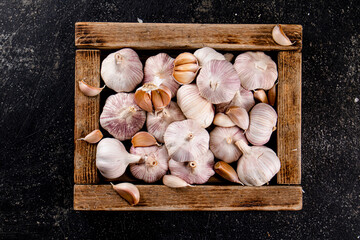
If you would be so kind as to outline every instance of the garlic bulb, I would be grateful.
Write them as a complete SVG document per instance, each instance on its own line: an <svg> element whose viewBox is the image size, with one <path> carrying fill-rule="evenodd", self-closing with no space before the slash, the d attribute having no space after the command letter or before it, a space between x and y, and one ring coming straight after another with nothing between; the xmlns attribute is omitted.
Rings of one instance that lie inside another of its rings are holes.
<svg viewBox="0 0 360 240"><path fill-rule="evenodd" d="M176 176L172 175L166 175L164 176L163 177L163 181L164 185L165 185L171 188L181 188L190 186L192 185L190 185L182 179Z"/></svg>
<svg viewBox="0 0 360 240"><path fill-rule="evenodd" d="M97 96L105 87L105 86L101 88L94 87L90 85L88 85L85 81L81 80L83 81L79 81L79 88L81 92L85 95L90 97Z"/></svg>
<svg viewBox="0 0 360 240"><path fill-rule="evenodd" d="M173 76L174 80L180 84L188 84L192 82L195 78L199 69L198 61L194 55L190 53L186 52L187 53L182 53L175 58L174 65Z"/></svg>
<svg viewBox="0 0 360 240"><path fill-rule="evenodd" d="M209 150L209 135L207 131L199 125L196 121L191 119L186 119L188 120L179 121L171 123L166 130L164 137L165 145L171 158L176 161L183 162L193 161L197 159Z"/></svg>
<svg viewBox="0 0 360 240"><path fill-rule="evenodd" d="M210 150L212 151L216 158L220 159L228 163L236 162L242 154L240 150L235 146L235 141L243 140L247 142L243 131L237 127L215 127L210 133Z"/></svg>
<svg viewBox="0 0 360 240"><path fill-rule="evenodd" d="M270 181L280 169L280 161L275 152L269 148L264 146L254 146L250 147L243 141L239 141L235 143L243 153L243 156L239 159L237 167L237 171L240 181L246 185L251 186L260 186Z"/></svg>
<svg viewBox="0 0 360 240"><path fill-rule="evenodd" d="M217 104L216 107L216 112L225 112L229 107L234 106L240 107L246 109L246 111L250 111L250 110L255 104L254 96L253 95L252 91L247 90L241 87L240 88L237 92L236 92L234 97L230 102L226 103Z"/></svg>
<svg viewBox="0 0 360 240"><path fill-rule="evenodd" d="M250 112L250 123L248 128L245 134L248 141L254 145L263 145L268 142L275 127L277 122L277 114L275 110L269 105L264 103L257 103Z"/></svg>
<svg viewBox="0 0 360 240"><path fill-rule="evenodd" d="M146 83L135 91L135 101L137 105L143 109L148 112L152 112L154 106L155 111L159 111L166 107L170 102L171 100L171 92L169 88L162 84L158 85L155 83L151 82L147 83Z"/></svg>
<svg viewBox="0 0 360 240"><path fill-rule="evenodd" d="M209 149L206 153L199 157L195 160L188 162L178 162L172 159L169 162L169 167L171 174L180 178L190 184L202 184L208 181L209 178L215 174L213 169L214 163L214 156Z"/></svg>
<svg viewBox="0 0 360 240"><path fill-rule="evenodd" d="M117 93L119 94L112 95L108 97L103 108L103 110L100 116L100 125L106 130L113 136L118 139L122 141L122 140L131 139L132 136L141 129L145 122L146 118L146 113L142 109L138 107L134 100L134 93Z"/></svg>
<svg viewBox="0 0 360 240"><path fill-rule="evenodd" d="M148 132L154 136L157 140L158 141L162 143L164 142L164 134L169 124L175 121L179 121L184 120L186 119L182 112L176 103L176 102L171 101L170 104L161 111L154 113L148 112L147 115L147 119L146 124Z"/></svg>
<svg viewBox="0 0 360 240"><path fill-rule="evenodd" d="M174 59L169 56L168 54L164 53L160 53L156 55L148 58L145 63L144 72L144 78L143 83L151 82L159 86L162 84L168 88L171 92L172 97L176 96L176 92L180 85L174 80L172 76L174 65Z"/></svg>
<svg viewBox="0 0 360 240"><path fill-rule="evenodd" d="M267 90L271 88L274 84L278 76L277 67L275 62L268 56L262 52L248 52L238 55L235 61L234 66L240 78L242 87L248 90L262 89Z"/></svg>
<svg viewBox="0 0 360 240"><path fill-rule="evenodd" d="M136 147L136 148L132 146L129 152L133 154L141 157L141 159L138 163L130 164L130 170L132 174L135 178L143 180L146 182L151 183L156 181L162 178L166 173L168 169L168 162L170 158L165 147L164 146L160 147L156 146L148 147Z"/></svg>
<svg viewBox="0 0 360 240"><path fill-rule="evenodd" d="M239 127L244 130L247 130L249 125L249 116L247 112L244 108L232 106L231 108L230 106L226 112L226 115L230 118L233 123L234 123Z"/></svg>
<svg viewBox="0 0 360 240"><path fill-rule="evenodd" d="M143 76L142 64L137 53L133 50L129 48L124 48L116 52L109 54L103 61L101 67L101 76L107 86L117 92L129 92L133 91L138 84L141 83Z"/></svg>
<svg viewBox="0 0 360 240"><path fill-rule="evenodd" d="M232 64L225 60L211 60L203 65L196 82L201 96L203 97L213 104L217 104L231 101L240 87L240 80Z"/></svg>
<svg viewBox="0 0 360 240"><path fill-rule="evenodd" d="M122 176L125 171L127 167L130 163L135 163L140 161L141 157L136 155L130 154L127 152L123 144L119 140L112 138L104 138L99 142L97 146L96 157L96 165L102 175L107 178L112 179Z"/></svg>
<svg viewBox="0 0 360 240"><path fill-rule="evenodd" d="M280 45L285 46L289 46L294 44L290 41L290 40L286 35L283 30L281 25L279 24L275 26L272 31L272 36L275 42Z"/></svg>
<svg viewBox="0 0 360 240"><path fill-rule="evenodd" d="M187 84L189 85L184 85L180 87L177 93L177 102L180 108L184 114L188 119L193 119L197 121L204 129L210 126L213 120L214 116L214 109L212 104L202 97L201 97L198 89L195 84Z"/></svg>
<svg viewBox="0 0 360 240"><path fill-rule="evenodd" d="M120 183L115 185L111 183L112 186L115 191L131 205L133 206L138 204L140 200L140 193L137 187L133 184L124 182L125 183Z"/></svg>
<svg viewBox="0 0 360 240"><path fill-rule="evenodd" d="M223 55L212 48L208 47L204 47L200 49L199 49L194 52L194 56L196 57L198 61L200 66L203 66L208 62L212 60L225 60L225 59L224 55Z"/></svg>

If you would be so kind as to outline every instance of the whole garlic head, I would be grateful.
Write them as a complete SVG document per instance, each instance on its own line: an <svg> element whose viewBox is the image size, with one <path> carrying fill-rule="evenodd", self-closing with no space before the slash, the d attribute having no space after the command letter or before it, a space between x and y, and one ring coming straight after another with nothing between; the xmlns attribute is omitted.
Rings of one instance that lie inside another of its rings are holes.
<svg viewBox="0 0 360 240"><path fill-rule="evenodd" d="M199 125L196 121L191 119L186 119L188 120L179 121L171 123L166 130L164 137L165 145L171 158L176 161L183 162L193 161L197 159L209 150L209 135L207 131Z"/></svg>
<svg viewBox="0 0 360 240"><path fill-rule="evenodd" d="M255 105L255 102L254 97L252 91L247 90L241 87L240 88L237 92L236 92L234 97L230 102L217 104L216 107L216 112L226 112L226 110L230 107L234 106L243 108L247 111L249 112L251 108Z"/></svg>
<svg viewBox="0 0 360 240"><path fill-rule="evenodd" d="M114 95L109 96L105 103L103 110L100 116L100 125L106 130L113 136L118 139L121 140L131 139L132 136L141 129L145 122L146 118L146 113L142 109L138 107L134 100L134 93L119 93Z"/></svg>
<svg viewBox="0 0 360 240"><path fill-rule="evenodd" d="M234 66L240 78L242 87L248 90L262 89L267 90L271 88L274 84L278 76L277 67L276 63L268 56L262 52L246 52L237 56L235 61Z"/></svg>
<svg viewBox="0 0 360 240"><path fill-rule="evenodd" d="M107 86L117 92L129 92L133 91L138 84L141 83L143 76L143 66L141 62L137 53L133 50L129 48L124 48L116 52L109 54L103 61L101 67L101 76Z"/></svg>
<svg viewBox="0 0 360 240"><path fill-rule="evenodd" d="M204 47L199 49L194 52L194 56L198 59L199 65L202 66L208 62L212 60L226 60L224 56L225 55L223 55L212 48L208 47Z"/></svg>

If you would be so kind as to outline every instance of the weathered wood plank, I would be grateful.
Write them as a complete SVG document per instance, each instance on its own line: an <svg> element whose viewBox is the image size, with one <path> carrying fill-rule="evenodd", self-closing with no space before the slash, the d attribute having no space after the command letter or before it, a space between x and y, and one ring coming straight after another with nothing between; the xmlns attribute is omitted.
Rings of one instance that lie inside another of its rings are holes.
<svg viewBox="0 0 360 240"><path fill-rule="evenodd" d="M270 211L277 210L302 210L302 188L299 186L272 186L254 187L232 186L220 186L202 185L181 189L172 189L162 185L137 185L141 195L139 204L135 206L131 206L116 193L109 184L107 185L74 185L74 210L94 210L101 211L105 210L118 211L232 211L255 210L266 210Z"/></svg>
<svg viewBox="0 0 360 240"><path fill-rule="evenodd" d="M272 38L272 28L276 25L272 24L185 24L163 23L121 23L89 22L78 22L75 26L75 47L84 48L115 49L126 47L137 49L194 49L206 46L221 50L243 51L248 50L275 51L273 50L300 50L302 46L302 25L283 25L284 31L295 44L291 46L283 46L276 44Z"/></svg>
<svg viewBox="0 0 360 240"><path fill-rule="evenodd" d="M278 184L301 184L301 65L302 61L300 52L295 52L285 51L278 54L278 72L279 70L278 85L277 107L278 115L277 138L277 153L281 162L281 168L277 176L277 180Z"/></svg>
<svg viewBox="0 0 360 240"><path fill-rule="evenodd" d="M77 184L93 184L99 181L98 173L95 165L96 145L90 144L84 141L79 141L78 139L83 137L95 129L99 129L99 118L100 96L92 97L87 97L80 91L78 82L81 80L85 80L89 84L98 88L100 84L100 50L76 50L75 67L75 115L74 138L75 147L74 152L74 182Z"/></svg>

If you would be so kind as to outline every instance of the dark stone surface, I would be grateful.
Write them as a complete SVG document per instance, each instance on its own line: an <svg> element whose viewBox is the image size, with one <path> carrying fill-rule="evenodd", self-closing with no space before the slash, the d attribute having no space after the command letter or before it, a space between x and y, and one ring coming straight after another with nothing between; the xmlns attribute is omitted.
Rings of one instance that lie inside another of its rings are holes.
<svg viewBox="0 0 360 240"><path fill-rule="evenodd" d="M20 1L1 1L0 6L0 90L0 150L1 154L0 171L0 239L46 239L141 238L178 239L184 238L203 239L224 239L236 237L246 239L360 239L359 204L359 137L360 60L359 1L268 1L193 1L188 4L183 1L161 3L154 1L73 1L24 0ZM113 21L136 22L137 17L147 22L245 23L292 23L304 25L303 63L302 160L302 184L305 192L303 210L298 212L79 212L72 211L73 167L73 154L74 40L74 24L78 21Z"/></svg>

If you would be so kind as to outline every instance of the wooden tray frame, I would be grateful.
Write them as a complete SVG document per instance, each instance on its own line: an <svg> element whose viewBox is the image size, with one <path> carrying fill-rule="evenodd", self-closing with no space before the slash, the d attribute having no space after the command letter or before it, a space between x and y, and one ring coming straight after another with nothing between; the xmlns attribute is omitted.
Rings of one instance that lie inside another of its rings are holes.
<svg viewBox="0 0 360 240"><path fill-rule="evenodd" d="M75 46L82 49L76 50L75 69L75 89L74 164L74 210L81 210L152 211L230 211L255 210L302 210L301 168L301 67L302 25L283 25L283 29L295 44L291 46L279 46L273 40L271 34L274 24L208 24L106 23L78 22L75 26ZM133 207L129 205L113 191L110 185L99 185L99 176L95 165L96 145L77 140L93 130L99 127L100 96L94 97L86 97L79 90L78 81L86 78L89 83L94 86L100 86L100 49L119 49L127 46L137 50L150 49L154 50L171 49L197 49L206 46L212 47L218 50L237 51L278 51L278 83L277 110L278 114L277 135L277 153L281 161L281 168L277 176L278 185L257 187L249 187L230 185L204 185L182 189L173 189L160 185L137 185L141 194L141 199L139 205Z"/></svg>

